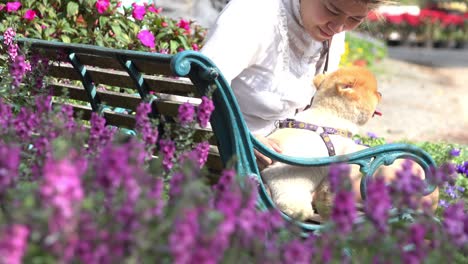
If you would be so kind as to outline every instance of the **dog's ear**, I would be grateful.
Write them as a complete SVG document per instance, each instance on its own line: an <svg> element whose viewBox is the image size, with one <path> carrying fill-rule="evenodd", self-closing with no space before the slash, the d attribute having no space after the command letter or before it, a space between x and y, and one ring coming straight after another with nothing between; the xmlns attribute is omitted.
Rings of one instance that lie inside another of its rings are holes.
<svg viewBox="0 0 468 264"><path fill-rule="evenodd" d="M347 83L337 83L336 85L336 89L339 95L344 96L355 99L358 99L358 94L360 94L356 91L354 86L357 84L355 83L345 82Z"/></svg>
<svg viewBox="0 0 468 264"><path fill-rule="evenodd" d="M315 76L313 80L313 83L318 91L319 88L326 76L325 74L319 74Z"/></svg>

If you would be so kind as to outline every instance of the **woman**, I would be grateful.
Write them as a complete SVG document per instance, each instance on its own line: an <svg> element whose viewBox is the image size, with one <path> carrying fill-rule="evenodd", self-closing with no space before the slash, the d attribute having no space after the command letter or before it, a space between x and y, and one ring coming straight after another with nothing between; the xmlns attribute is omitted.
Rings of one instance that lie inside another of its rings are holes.
<svg viewBox="0 0 468 264"><path fill-rule="evenodd" d="M231 0L219 16L210 31L202 52L214 61L231 85L249 129L262 142L276 151L281 152L280 146L264 138L273 131L275 121L294 116L296 112L305 108L310 102L315 90L311 83L314 75L323 71L326 67L330 71L337 69L341 55L344 51L344 32L355 28L364 21L368 13L387 0ZM267 165L271 163L270 159L256 152L260 165Z"/></svg>

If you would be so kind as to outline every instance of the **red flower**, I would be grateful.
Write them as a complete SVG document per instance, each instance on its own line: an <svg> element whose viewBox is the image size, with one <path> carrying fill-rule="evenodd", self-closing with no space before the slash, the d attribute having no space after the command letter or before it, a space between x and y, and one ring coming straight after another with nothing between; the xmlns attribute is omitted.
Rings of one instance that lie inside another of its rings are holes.
<svg viewBox="0 0 468 264"><path fill-rule="evenodd" d="M385 17L388 22L392 24L401 24L403 21L403 16L401 15L394 15L386 14Z"/></svg>
<svg viewBox="0 0 468 264"><path fill-rule="evenodd" d="M451 14L446 14L442 19L442 25L446 26L451 25L463 25L464 21L464 19L461 15Z"/></svg>
<svg viewBox="0 0 468 264"><path fill-rule="evenodd" d="M440 11L433 10L427 9L422 9L420 12L421 21L422 20L427 20L432 23L439 21L441 21L443 16L445 16L445 13Z"/></svg>
<svg viewBox="0 0 468 264"><path fill-rule="evenodd" d="M405 13L401 16L403 16L403 20L408 24L415 27L419 26L421 23L420 16L418 15L414 15L407 13Z"/></svg>
<svg viewBox="0 0 468 264"><path fill-rule="evenodd" d="M30 9L26 11L23 17L25 19L30 21L34 20L36 16L36 12L33 10Z"/></svg>
<svg viewBox="0 0 468 264"><path fill-rule="evenodd" d="M181 19L177 24L178 27L187 30L185 31L189 31L190 29L190 22L186 20L182 19Z"/></svg>

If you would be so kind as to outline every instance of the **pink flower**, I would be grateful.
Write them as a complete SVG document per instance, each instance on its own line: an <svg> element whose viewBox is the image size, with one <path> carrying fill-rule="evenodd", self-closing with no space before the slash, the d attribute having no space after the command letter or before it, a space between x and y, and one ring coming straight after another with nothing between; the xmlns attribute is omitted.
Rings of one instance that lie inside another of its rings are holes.
<svg viewBox="0 0 468 264"><path fill-rule="evenodd" d="M132 15L136 20L143 20L144 17L146 13L146 10L144 5L138 5L134 3L132 6L133 6L133 10Z"/></svg>
<svg viewBox="0 0 468 264"><path fill-rule="evenodd" d="M6 4L7 12L14 12L18 10L21 6L21 3L18 1L14 2L9 2Z"/></svg>
<svg viewBox="0 0 468 264"><path fill-rule="evenodd" d="M186 30L187 31L191 30L190 29L190 21L189 21L182 19L177 23L177 25L178 27Z"/></svg>
<svg viewBox="0 0 468 264"><path fill-rule="evenodd" d="M141 30L138 34L137 36L138 38L144 46L151 48L154 48L155 46L155 38L151 31L147 30Z"/></svg>
<svg viewBox="0 0 468 264"><path fill-rule="evenodd" d="M30 9L26 11L23 17L25 19L30 21L34 20L36 16L36 12L33 10Z"/></svg>
<svg viewBox="0 0 468 264"><path fill-rule="evenodd" d="M3 231L0 240L0 263L19 264L23 262L22 259L27 247L29 234L29 230L27 226L19 224L15 224L6 227Z"/></svg>
<svg viewBox="0 0 468 264"><path fill-rule="evenodd" d="M147 10L149 12L150 12L158 14L159 14L162 10L161 6L160 8L155 8L154 4L153 4L149 6Z"/></svg>
<svg viewBox="0 0 468 264"><path fill-rule="evenodd" d="M194 51L198 51L199 50L199 46L195 43L192 44L192 48Z"/></svg>
<svg viewBox="0 0 468 264"><path fill-rule="evenodd" d="M106 12L110 5L110 0L98 0L95 5L96 8L99 14L102 14Z"/></svg>

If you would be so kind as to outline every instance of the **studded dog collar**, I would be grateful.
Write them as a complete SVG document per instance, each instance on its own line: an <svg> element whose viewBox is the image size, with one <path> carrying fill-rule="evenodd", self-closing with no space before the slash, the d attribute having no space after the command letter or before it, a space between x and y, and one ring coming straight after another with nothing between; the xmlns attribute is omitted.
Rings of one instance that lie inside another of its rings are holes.
<svg viewBox="0 0 468 264"><path fill-rule="evenodd" d="M335 156L336 154L334 146L329 136L329 135L333 134L334 135L338 135L349 138L352 138L353 134L346 130L338 129L330 127L318 126L310 123L302 122L292 119L287 119L283 120L279 120L275 123L276 127L281 128L293 128L310 130L316 132L322 127L323 132L319 134L327 147L329 156Z"/></svg>

